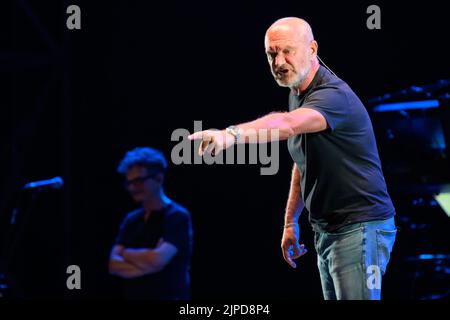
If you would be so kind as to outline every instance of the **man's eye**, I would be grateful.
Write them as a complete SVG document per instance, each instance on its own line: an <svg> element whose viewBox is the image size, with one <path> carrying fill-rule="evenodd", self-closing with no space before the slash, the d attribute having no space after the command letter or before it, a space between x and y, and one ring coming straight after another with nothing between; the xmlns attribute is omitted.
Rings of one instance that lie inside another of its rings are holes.
<svg viewBox="0 0 450 320"><path fill-rule="evenodd" d="M292 52L288 49L284 49L283 52L284 54L288 55Z"/></svg>

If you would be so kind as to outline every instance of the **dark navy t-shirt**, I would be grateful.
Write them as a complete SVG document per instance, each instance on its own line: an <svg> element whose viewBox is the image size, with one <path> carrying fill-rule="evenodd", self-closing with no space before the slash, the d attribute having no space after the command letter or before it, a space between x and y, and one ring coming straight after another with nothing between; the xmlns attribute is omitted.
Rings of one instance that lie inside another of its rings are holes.
<svg viewBox="0 0 450 320"><path fill-rule="evenodd" d="M144 220L145 213L143 207L128 214L122 224L116 240L116 245L122 245L128 248L155 248L160 238L174 245L177 249L177 253L163 270L159 272L131 279L123 279L124 294L126 298L137 299L169 300L180 299L189 299L190 295L190 278L189 273L192 250L193 233L190 215L188 211L180 205L173 201L161 210L152 212L146 223Z"/></svg>
<svg viewBox="0 0 450 320"><path fill-rule="evenodd" d="M366 109L360 100L346 83L332 74L321 65L313 80L306 90L298 96L291 91L289 98L289 110L294 110L298 108L308 108L316 110L322 114L328 123L329 128L322 132L300 134L288 139L288 149L301 174L301 191L305 206L309 213L309 218L314 230L321 232L330 232L350 223L361 222L390 218L396 213L389 195L383 175L371 121Z"/></svg>

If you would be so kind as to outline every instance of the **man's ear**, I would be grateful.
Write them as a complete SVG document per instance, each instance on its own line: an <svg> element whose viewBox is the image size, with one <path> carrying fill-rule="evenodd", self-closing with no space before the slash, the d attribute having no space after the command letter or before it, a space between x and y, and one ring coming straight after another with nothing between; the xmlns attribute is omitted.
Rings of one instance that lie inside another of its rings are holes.
<svg viewBox="0 0 450 320"><path fill-rule="evenodd" d="M316 59L318 50L318 45L317 41L313 40L312 39L310 47L311 51L311 60L312 60Z"/></svg>

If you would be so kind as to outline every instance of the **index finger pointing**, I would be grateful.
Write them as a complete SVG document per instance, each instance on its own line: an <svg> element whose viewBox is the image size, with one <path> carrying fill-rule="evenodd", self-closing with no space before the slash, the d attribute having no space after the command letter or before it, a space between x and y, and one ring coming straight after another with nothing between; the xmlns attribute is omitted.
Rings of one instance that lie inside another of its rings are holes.
<svg viewBox="0 0 450 320"><path fill-rule="evenodd" d="M189 138L187 139L191 140L195 140L202 139L204 135L204 131L197 131L199 132L195 132L187 137Z"/></svg>

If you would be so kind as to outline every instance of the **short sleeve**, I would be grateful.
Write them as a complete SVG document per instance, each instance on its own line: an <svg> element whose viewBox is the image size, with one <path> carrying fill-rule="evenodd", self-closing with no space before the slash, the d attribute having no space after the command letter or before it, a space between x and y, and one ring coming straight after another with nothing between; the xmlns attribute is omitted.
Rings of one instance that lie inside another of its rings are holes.
<svg viewBox="0 0 450 320"><path fill-rule="evenodd" d="M192 242L192 228L190 214L186 211L176 211L168 215L165 222L163 236L164 241L168 242L175 246L180 252L189 248Z"/></svg>
<svg viewBox="0 0 450 320"><path fill-rule="evenodd" d="M323 87L319 87L308 96L301 107L304 108L309 108L317 111L323 115L328 125L332 131L342 126L348 117L350 111L349 109L347 97L345 92L337 87L331 86L327 86Z"/></svg>

